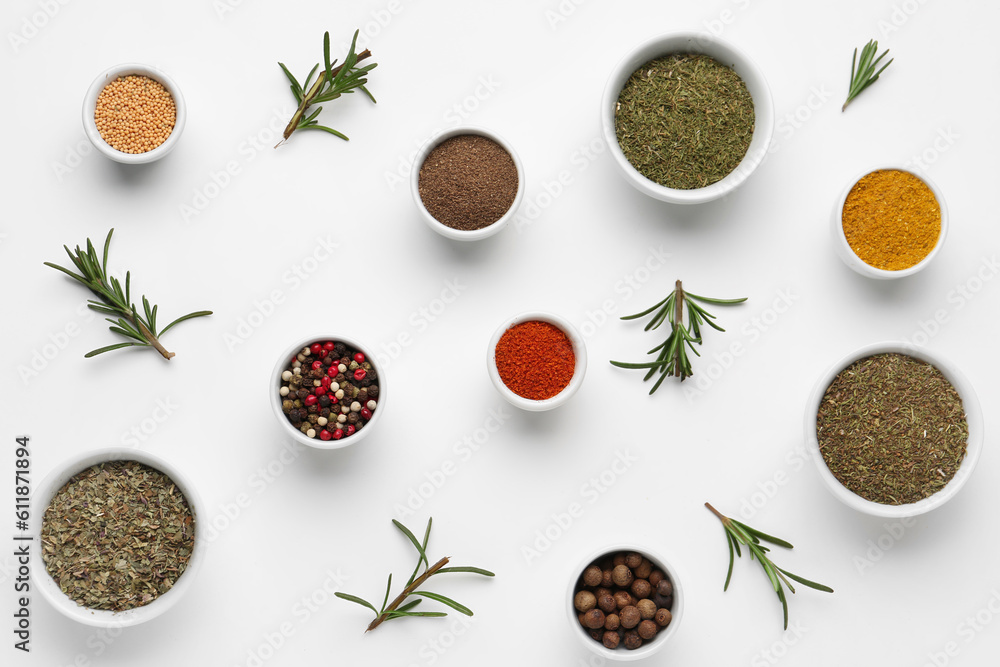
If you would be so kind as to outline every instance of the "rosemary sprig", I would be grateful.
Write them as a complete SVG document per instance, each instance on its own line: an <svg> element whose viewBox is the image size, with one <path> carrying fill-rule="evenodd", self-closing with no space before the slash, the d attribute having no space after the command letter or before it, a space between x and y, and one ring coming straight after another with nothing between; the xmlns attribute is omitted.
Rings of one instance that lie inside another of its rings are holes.
<svg viewBox="0 0 1000 667"><path fill-rule="evenodd" d="M849 103L869 86L877 80L879 76L893 61L892 59L885 63L876 74L875 69L879 62L889 51L888 49L876 58L874 57L878 49L878 41L870 40L862 49L861 56L859 62L857 48L855 48L852 60L852 67L848 97L841 110L845 110Z"/></svg>
<svg viewBox="0 0 1000 667"><path fill-rule="evenodd" d="M774 565L766 555L770 548L761 545L761 540L790 550L794 546L785 541L752 528L734 519L724 516L706 501L705 506L720 519L724 527L729 549L730 562L724 587L724 591L728 589L733 569L735 551L736 556L742 556L740 545L745 545L752 561L755 557L767 575L782 605L784 618L784 629L788 628L788 611L787 602L782 583L788 586L789 590L795 594L795 590L789 579L820 591L832 593L833 588L802 578Z"/></svg>
<svg viewBox="0 0 1000 667"><path fill-rule="evenodd" d="M88 307L102 314L116 316L118 319L106 318L111 324L110 330L128 339L127 341L96 349L83 356L87 358L113 350L132 346L153 347L167 360L176 355L164 348L158 339L175 325L185 320L213 314L211 311L198 311L179 317L158 332L156 322L158 306L150 304L146 296L142 296L144 314L140 314L131 299L130 286L130 272L126 273L124 291L118 278L107 275L107 265L110 244L114 228L108 233L104 246L102 259L98 257L95 247L88 237L85 252L78 245L73 252L64 244L64 248L76 268L80 271L79 275L68 269L49 262L43 262L47 266L59 270L87 287L100 301L88 300Z"/></svg>
<svg viewBox="0 0 1000 667"><path fill-rule="evenodd" d="M360 597L340 592L335 593L336 597L364 606L377 615L368 626L366 632L373 630L386 620L405 617L445 617L447 612L433 611L411 611L425 598L440 602L468 616L472 616L473 612L463 605L443 595L419 589L432 576L445 573L469 573L492 577L495 573L479 568L466 566L456 567L445 567L450 560L447 556L430 565L426 552L433 519L428 520L422 542L418 541L414 534L400 522L394 519L393 524L403 533L418 552L418 561L414 570L401 593L390 603L388 602L392 583L392 573L389 574L383 601L380 609ZM419 597L404 604L407 598L412 595Z"/></svg>
<svg viewBox="0 0 1000 667"><path fill-rule="evenodd" d="M375 104L375 99L366 87L368 73L377 66L377 62L357 68L357 63L371 56L370 50L366 49L359 54L354 53L359 31L355 31L347 56L342 65L334 67L335 61L330 61L330 41L329 32L324 33L324 69L320 70L318 79L313 83L312 78L321 65L317 63L310 72L305 80L305 84L301 85L282 62L278 63L290 83L290 89L299 105L285 129L282 141L277 144L276 148L286 141L296 129L312 129L324 131L346 140L347 136L329 127L318 124L317 117L322 110L322 106L317 107L310 115L304 116L312 104L328 102L359 89Z"/></svg>
<svg viewBox="0 0 1000 667"><path fill-rule="evenodd" d="M700 356L694 345L702 343L701 325L706 324L719 331L726 331L713 321L715 317L698 304L729 305L745 302L747 298L729 299L718 299L703 297L684 291L681 280L677 280L674 289L666 298L649 308L639 313L622 317L621 320L633 320L655 312L643 331L655 330L665 321L670 322L671 332L664 342L650 350L647 354L659 353L655 361L639 363L611 361L612 366L629 369L649 369L642 381L648 381L658 370L661 376L648 393L654 393L667 376L681 377L681 381L693 375L687 349ZM685 305L688 312L688 326L684 326L683 321Z"/></svg>

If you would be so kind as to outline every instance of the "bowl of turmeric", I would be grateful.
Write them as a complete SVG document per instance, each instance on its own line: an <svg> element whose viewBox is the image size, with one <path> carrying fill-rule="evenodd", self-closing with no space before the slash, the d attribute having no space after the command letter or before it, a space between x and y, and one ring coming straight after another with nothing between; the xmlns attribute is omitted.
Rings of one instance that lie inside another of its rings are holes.
<svg viewBox="0 0 1000 667"><path fill-rule="evenodd" d="M900 167L884 167L865 172L851 181L838 200L833 216L832 231L837 252L846 265L861 275L876 279L895 279L908 276L924 269L938 253L947 235L949 221L946 204L940 189L928 177Z"/></svg>

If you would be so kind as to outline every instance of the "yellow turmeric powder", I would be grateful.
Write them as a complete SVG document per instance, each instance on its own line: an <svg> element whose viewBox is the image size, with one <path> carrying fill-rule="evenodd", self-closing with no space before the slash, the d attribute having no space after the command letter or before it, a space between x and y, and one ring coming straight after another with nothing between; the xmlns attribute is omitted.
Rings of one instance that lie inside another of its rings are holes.
<svg viewBox="0 0 1000 667"><path fill-rule="evenodd" d="M867 264L876 268L893 271L907 269L921 262L935 247L941 231L941 212L939 203L930 188L920 179L909 172L898 170L877 170L861 178L850 191L843 207L842 224L847 241L856 255Z"/></svg>

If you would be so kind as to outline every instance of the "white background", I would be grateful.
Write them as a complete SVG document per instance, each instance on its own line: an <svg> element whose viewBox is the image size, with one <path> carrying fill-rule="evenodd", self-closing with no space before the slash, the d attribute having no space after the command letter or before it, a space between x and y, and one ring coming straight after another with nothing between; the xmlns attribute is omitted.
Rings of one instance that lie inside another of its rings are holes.
<svg viewBox="0 0 1000 667"><path fill-rule="evenodd" d="M584 554L615 541L632 541L662 551L680 571L688 607L676 638L652 663L682 665L817 664L922 664L986 665L1000 650L997 559L998 460L993 446L998 284L989 262L997 254L996 6L982 2L851 1L571 2L531 2L477 3L454 0L385 2L16 2L3 4L4 215L0 219L0 260L5 304L1 398L8 467L16 434L31 435L35 483L62 460L81 451L125 443L159 454L190 473L218 530L194 589L168 615L111 637L66 620L35 595L31 656L15 651L5 629L4 665L248 665L285 622L293 631L263 664L584 664L589 655L573 637L563 609L567 580ZM986 451L962 494L892 539L885 523L839 505L801 452L806 394L828 365L857 347L883 339L911 339L940 309L947 320L925 344L955 361L977 388L987 417ZM599 147L598 102L610 69L632 46L660 32L712 27L756 60L771 83L778 120L772 154L749 181L728 200L682 209L646 199L621 178L606 152L588 159L581 149ZM280 458L285 442L267 403L267 377L282 348L313 331L343 332L384 351L403 333L412 341L389 361L387 415L361 447ZM420 143L461 118L507 137L525 162L527 193L520 223L475 246L449 242L418 219L406 182L392 183ZM850 272L834 254L828 227L835 199L856 174L920 156L947 198L953 229L932 267L906 280L879 284ZM584 327L590 360L586 383L569 404L546 415L506 411L504 427L468 458L455 445L476 432L502 403L485 374L486 342L503 318L528 309L549 309ZM105 67L132 60L170 71L184 92L190 119L175 153L150 166L126 169L87 149L79 114L84 91ZM194 309L213 309L214 316L182 324L164 339L177 356L168 363L149 350L124 350L86 361L82 354L116 339L80 306L88 293L41 263L68 261L60 247L101 239L115 228L110 264L159 305L163 321ZM495 570L496 580L456 577L435 586L477 612L461 637L449 635L454 618L395 621L366 636L367 611L321 592L331 572L346 579L342 589L377 601L389 570L406 579L413 552L389 521L400 517L417 532L434 516L430 555ZM709 333L693 379L649 397L638 373L610 368L609 358L637 360L660 339L616 318L662 299L677 277L697 293L750 300L716 312L727 334ZM278 151L271 149L293 106L278 60L302 77L321 56L322 32L330 29L338 57L355 26L366 26L377 67L369 81L377 106L356 95L328 105L321 117L352 140L301 132ZM779 604L756 562L738 561L729 593L721 591L728 557L721 526L702 505L707 499L731 516L756 499L750 524L794 542L794 551L774 554L778 565L835 587L833 596L803 589L789 600L793 634L782 635ZM881 80L842 114L852 50L874 36L897 58ZM593 502L584 485L611 465L619 451L638 460ZM409 496L449 461L456 471L410 515L401 516ZM340 250L297 284L292 274L327 236ZM229 338L276 290L283 301L238 345ZM6 555L0 606L8 627L14 603L12 557ZM460 284L460 296L430 323L419 310L433 308L449 280ZM575 501L584 513L565 531L550 526ZM524 553L546 529L560 536L530 560ZM232 161L240 171L220 190L211 179ZM746 350L725 368L717 358L735 341ZM671 258L655 272L641 268L659 248ZM564 170L570 181L554 199L545 192ZM2 502L13 504L13 475L5 475ZM783 315L770 310L783 293L794 298ZM324 600L305 615L302 598ZM250 505L232 512L239 493Z"/></svg>

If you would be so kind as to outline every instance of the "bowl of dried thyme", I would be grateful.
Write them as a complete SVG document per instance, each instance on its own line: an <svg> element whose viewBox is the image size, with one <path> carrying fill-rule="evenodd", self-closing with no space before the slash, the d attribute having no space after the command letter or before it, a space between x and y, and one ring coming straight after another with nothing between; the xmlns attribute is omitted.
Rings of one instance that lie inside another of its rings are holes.
<svg viewBox="0 0 1000 667"><path fill-rule="evenodd" d="M765 158L773 135L774 111L770 89L760 68L742 51L715 36L694 32L676 32L652 38L635 48L614 67L604 90L601 105L602 133L616 164L628 182L640 191L659 200L676 204L697 204L721 198L743 184Z"/></svg>
<svg viewBox="0 0 1000 667"><path fill-rule="evenodd" d="M863 276L878 279L897 279L922 271L938 253L945 240L949 226L949 216L942 192L929 178L900 167L889 166L867 171L853 179L838 199L832 219L832 230L836 251L846 265Z"/></svg>
<svg viewBox="0 0 1000 667"><path fill-rule="evenodd" d="M822 478L833 495L853 509L875 516L896 518L916 516L936 508L953 498L968 480L980 458L983 445L983 416L975 389L955 365L939 355L905 342L883 342L864 347L839 360L819 379L807 402L805 432L806 440Z"/></svg>
<svg viewBox="0 0 1000 667"><path fill-rule="evenodd" d="M421 218L434 231L452 240L471 241L484 239L501 231L514 216L524 196L525 184L523 165L512 145L495 132L482 127L466 126L447 130L436 135L426 142L415 157L411 178L411 192Z"/></svg>
<svg viewBox="0 0 1000 667"><path fill-rule="evenodd" d="M142 164L159 160L175 148L186 122L186 106L179 87L169 75L156 67L135 63L127 63L108 68L96 77L85 95L82 114L85 133L97 150L112 160L126 164Z"/></svg>
<svg viewBox="0 0 1000 667"><path fill-rule="evenodd" d="M178 468L161 458L136 449L117 447L92 451L64 462L44 477L33 497L33 516L41 519L41 531L32 554L33 580L44 598L64 615L83 624L99 627L125 627L149 621L173 607L192 583L205 555L204 527L198 522L205 516L203 504L189 479Z"/></svg>

